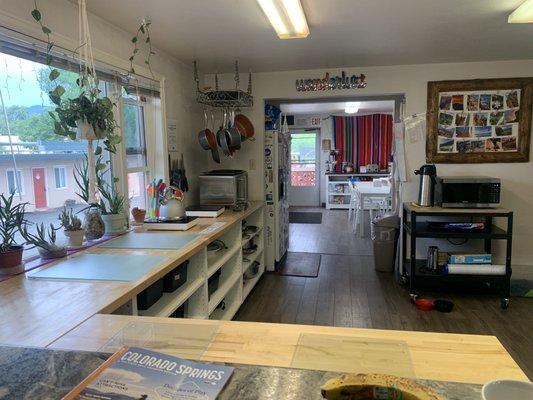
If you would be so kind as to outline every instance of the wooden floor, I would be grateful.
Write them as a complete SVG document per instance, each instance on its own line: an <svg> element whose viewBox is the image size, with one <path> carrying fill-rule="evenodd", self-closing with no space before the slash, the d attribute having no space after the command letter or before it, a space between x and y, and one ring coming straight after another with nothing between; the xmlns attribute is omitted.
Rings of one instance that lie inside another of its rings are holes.
<svg viewBox="0 0 533 400"><path fill-rule="evenodd" d="M347 227L345 211L324 211L323 226L307 224L291 224L290 251L322 252L320 270L317 278L288 277L270 273L264 275L242 306L235 319L245 321L275 322L420 331L486 334L497 336L531 380L533 377L533 298L512 298L509 310L500 310L498 296L486 295L477 296L461 294L443 296L455 302L455 310L448 314L418 311L410 302L407 290L396 282L391 274L374 272L372 255L365 254L365 249L371 249L369 239L344 238ZM342 254L348 240L361 241L354 247ZM354 251L359 251L364 255L354 255Z"/></svg>

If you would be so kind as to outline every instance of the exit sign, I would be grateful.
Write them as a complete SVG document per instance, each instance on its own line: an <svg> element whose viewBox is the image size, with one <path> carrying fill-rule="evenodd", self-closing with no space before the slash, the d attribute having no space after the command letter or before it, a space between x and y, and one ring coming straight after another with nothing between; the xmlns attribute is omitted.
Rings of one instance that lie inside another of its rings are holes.
<svg viewBox="0 0 533 400"><path fill-rule="evenodd" d="M321 120L321 118L319 117L311 117L311 126L320 126Z"/></svg>

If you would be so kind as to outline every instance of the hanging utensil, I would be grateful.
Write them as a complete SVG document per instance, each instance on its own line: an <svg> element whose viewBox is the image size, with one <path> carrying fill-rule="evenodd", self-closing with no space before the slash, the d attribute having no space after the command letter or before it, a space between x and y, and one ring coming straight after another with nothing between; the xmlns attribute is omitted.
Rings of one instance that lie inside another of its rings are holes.
<svg viewBox="0 0 533 400"><path fill-rule="evenodd" d="M254 141L255 139L253 137L255 133L253 124L251 122L247 117L242 114L237 114L234 121L236 127L241 135L243 140L250 140Z"/></svg>
<svg viewBox="0 0 533 400"><path fill-rule="evenodd" d="M216 135L217 141L223 152L226 156L231 156L232 154L229 147L230 140L229 135L229 133L226 126L227 124L227 113L224 109L223 115L223 119L222 124Z"/></svg>
<svg viewBox="0 0 533 400"><path fill-rule="evenodd" d="M208 128L209 124L208 117L206 110L204 108L205 129L199 132L199 141L201 146L206 150L210 150L213 159L216 163L220 163L220 157L218 153L218 149L216 137L214 131ZM214 121L213 124L214 127Z"/></svg>
<svg viewBox="0 0 533 400"><path fill-rule="evenodd" d="M204 118L205 124L204 129L201 130L198 135L198 139L201 146L204 150L210 150L211 148L208 139L209 134L208 123L207 111L204 108Z"/></svg>
<svg viewBox="0 0 533 400"><path fill-rule="evenodd" d="M228 128L230 139L230 149L237 150L241 148L241 141L242 141L240 132L239 131L236 127L234 123L235 116L235 112L232 110L230 113L229 119Z"/></svg>

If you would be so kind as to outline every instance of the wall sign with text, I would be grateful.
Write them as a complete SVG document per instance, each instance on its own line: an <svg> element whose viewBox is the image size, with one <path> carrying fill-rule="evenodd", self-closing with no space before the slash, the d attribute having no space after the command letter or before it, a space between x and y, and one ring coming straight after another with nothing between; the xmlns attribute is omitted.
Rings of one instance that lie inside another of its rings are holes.
<svg viewBox="0 0 533 400"><path fill-rule="evenodd" d="M324 78L296 79L296 87L297 91L325 91L332 90L351 89L366 88L365 74L347 76L343 70L340 76L331 76L327 72Z"/></svg>

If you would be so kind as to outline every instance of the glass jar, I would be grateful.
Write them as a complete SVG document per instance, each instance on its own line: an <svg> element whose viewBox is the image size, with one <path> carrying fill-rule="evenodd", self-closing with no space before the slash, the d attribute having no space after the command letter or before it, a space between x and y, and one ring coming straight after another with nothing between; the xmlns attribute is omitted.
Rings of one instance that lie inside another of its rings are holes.
<svg viewBox="0 0 533 400"><path fill-rule="evenodd" d="M83 229L87 240L95 240L100 238L104 235L105 231L105 226L101 214L99 207L91 206L85 214L85 217L83 225Z"/></svg>

